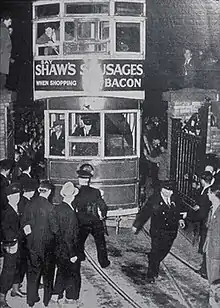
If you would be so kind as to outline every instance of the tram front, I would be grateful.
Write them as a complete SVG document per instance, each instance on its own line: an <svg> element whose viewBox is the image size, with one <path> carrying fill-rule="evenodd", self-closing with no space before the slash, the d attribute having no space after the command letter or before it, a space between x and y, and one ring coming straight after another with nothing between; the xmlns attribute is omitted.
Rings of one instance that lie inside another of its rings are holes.
<svg viewBox="0 0 220 308"><path fill-rule="evenodd" d="M88 162L94 166L95 171L92 181L92 185L101 189L111 213L119 212L128 214L134 212L138 204L138 195L140 144L141 105L144 98L145 22L146 9L144 0L126 1L122 0L96 1L53 0L47 1L40 0L33 3L33 39L34 61L34 92L35 100L45 104L45 157L47 161L47 176L56 185L54 203L60 202L59 190L62 184L68 180L78 183L76 171L82 163Z"/></svg>

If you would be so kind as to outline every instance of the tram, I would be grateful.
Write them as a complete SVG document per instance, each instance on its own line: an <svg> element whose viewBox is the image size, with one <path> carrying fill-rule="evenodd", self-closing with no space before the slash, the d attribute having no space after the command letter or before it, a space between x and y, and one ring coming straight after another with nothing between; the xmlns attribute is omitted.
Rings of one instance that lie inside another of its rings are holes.
<svg viewBox="0 0 220 308"><path fill-rule="evenodd" d="M45 157L47 161L47 176L55 185L54 203L60 202L59 190L63 183L70 180L77 184L76 171L81 164L87 162L93 164L95 172L91 184L102 191L111 213L131 214L135 212L138 206L141 117L142 104L144 99L144 76L146 13L146 7L145 0L54 0L40 0L33 2L33 74L34 100L40 104L45 103L44 117L45 139Z"/></svg>

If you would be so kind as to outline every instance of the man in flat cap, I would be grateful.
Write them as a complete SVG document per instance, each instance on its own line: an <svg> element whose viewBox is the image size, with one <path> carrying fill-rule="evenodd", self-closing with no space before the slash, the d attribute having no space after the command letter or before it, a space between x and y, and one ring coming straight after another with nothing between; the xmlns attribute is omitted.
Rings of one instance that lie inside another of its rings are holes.
<svg viewBox="0 0 220 308"><path fill-rule="evenodd" d="M72 182L66 182L61 189L60 193L63 199L61 203L53 209L50 221L51 229L55 236L56 242L56 248L57 272L53 294L53 299L57 302L63 302L64 290L65 292L65 303L71 303L77 305L80 293L81 283L80 267L81 263L79 256L78 243L78 232L79 234L78 222L75 210L72 203L79 191L73 184Z"/></svg>
<svg viewBox="0 0 220 308"><path fill-rule="evenodd" d="M74 203L79 221L80 230L79 233L79 246L82 256L84 255L84 248L86 240L89 234L92 234L95 240L97 251L97 255L99 263L103 269L110 265L108 258L105 237L105 231L103 223L107 216L107 206L104 200L101 195L100 190L90 186L90 180L94 173L94 169L91 164L86 163L80 166L79 170L77 170L79 185L79 192L74 201Z"/></svg>
<svg viewBox="0 0 220 308"><path fill-rule="evenodd" d="M3 240L4 260L2 272L0 276L0 307L5 308L11 308L6 301L6 297L8 292L11 288L13 283L16 270L16 264L19 257L19 253L18 244L20 240L20 225L18 209L18 205L20 198L20 187L19 183L13 183L6 187L5 192L7 196L8 201L6 207L2 212L2 216L1 220L2 222Z"/></svg>
<svg viewBox="0 0 220 308"><path fill-rule="evenodd" d="M54 248L53 235L50 229L49 220L50 215L53 209L53 205L48 200L53 188L52 184L46 180L41 182L38 189L39 195L27 206L25 208L21 224L26 236L28 252L28 264L27 287L27 304L31 307L40 300L38 293L41 275L43 274L44 286L44 293L43 302L46 307L51 299L55 265L53 252Z"/></svg>
<svg viewBox="0 0 220 308"><path fill-rule="evenodd" d="M65 153L65 135L63 129L64 122L60 121L61 120L56 120L53 124L53 131L50 137L50 155L63 156Z"/></svg>
<svg viewBox="0 0 220 308"><path fill-rule="evenodd" d="M159 269L160 263L166 256L168 254L177 235L178 229L179 226L183 228L185 227L185 223L183 219L185 213L181 213L181 209L180 202L178 196L175 192L175 182L168 180L160 182L160 190L156 190L149 198L140 211L137 215L132 227L132 231L136 234L141 230L146 222L151 218L150 232L151 240L151 250L149 254L149 261L147 275L147 281L152 284L159 275Z"/></svg>

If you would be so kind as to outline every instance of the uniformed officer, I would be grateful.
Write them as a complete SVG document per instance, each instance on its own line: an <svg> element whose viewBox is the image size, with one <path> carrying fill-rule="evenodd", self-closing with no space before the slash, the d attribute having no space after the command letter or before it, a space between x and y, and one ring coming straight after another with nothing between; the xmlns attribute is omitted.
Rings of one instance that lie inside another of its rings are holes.
<svg viewBox="0 0 220 308"><path fill-rule="evenodd" d="M38 293L41 275L43 275L44 281L44 296L43 301L45 306L47 306L52 295L52 289L54 276L55 264L54 256L53 252L54 248L53 235L50 229L49 220L50 215L53 209L53 205L48 200L53 188L50 182L45 180L41 182L38 189L39 195L32 200L31 204L27 207L25 209L22 220L22 225L27 239L28 257L27 293L27 302L30 307L33 307L35 303L40 300Z"/></svg>
<svg viewBox="0 0 220 308"><path fill-rule="evenodd" d="M174 193L175 187L175 183L169 180L161 182L159 191L155 191L154 193L148 200L137 215L132 227L133 232L137 234L148 220L151 217L150 233L151 239L151 250L149 254L149 261L147 275L147 281L152 284L158 276L160 263L166 256L169 252L174 241L177 235L179 225L183 228L185 227L185 223L182 218L180 210L181 210L180 205L177 194Z"/></svg>
<svg viewBox="0 0 220 308"><path fill-rule="evenodd" d="M97 251L97 255L99 263L103 269L110 265L108 258L105 237L105 232L104 228L103 223L107 216L107 206L99 190L95 188L90 186L90 182L92 175L93 177L94 169L91 164L83 164L77 171L79 183L79 192L74 201L74 205L76 209L79 222L79 247L82 255L84 255L84 248L86 240L89 234L92 234L95 240ZM98 215L100 210L100 216Z"/></svg>
<svg viewBox="0 0 220 308"><path fill-rule="evenodd" d="M11 288L13 283L16 270L16 265L19 255L18 243L20 240L20 229L18 207L18 203L20 199L20 187L19 183L13 183L6 187L5 192L7 196L8 202L5 208L2 213L1 222L2 222L3 240L4 260L2 272L0 276L0 307L3 308L11 308L6 301L6 297L8 292Z"/></svg>

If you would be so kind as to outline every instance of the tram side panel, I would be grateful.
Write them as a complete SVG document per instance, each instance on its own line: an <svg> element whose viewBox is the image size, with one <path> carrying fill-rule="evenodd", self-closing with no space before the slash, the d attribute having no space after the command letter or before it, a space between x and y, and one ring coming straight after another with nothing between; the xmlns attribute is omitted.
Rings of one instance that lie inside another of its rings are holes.
<svg viewBox="0 0 220 308"><path fill-rule="evenodd" d="M60 190L63 184L68 180L72 181L77 185L78 181L76 171L81 164L85 162L92 164L95 169L94 177L92 178L91 185L102 190L104 198L110 210L120 209L127 209L137 207L138 197L138 159L112 160L99 161L89 160L68 161L60 160L55 160L49 159L48 162L49 177L55 186L54 198L53 199L54 203L58 203L61 201Z"/></svg>

